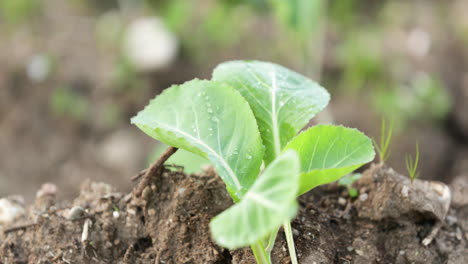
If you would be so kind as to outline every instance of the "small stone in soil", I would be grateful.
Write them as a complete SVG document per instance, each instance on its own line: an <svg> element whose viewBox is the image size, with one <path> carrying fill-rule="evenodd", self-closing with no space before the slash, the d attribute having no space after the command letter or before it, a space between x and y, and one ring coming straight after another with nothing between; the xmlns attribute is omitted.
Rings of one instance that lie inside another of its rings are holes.
<svg viewBox="0 0 468 264"><path fill-rule="evenodd" d="M343 206L346 205L346 201L347 203L346 199L342 198L344 197L339 197L338 201L338 205L339 204Z"/></svg>
<svg viewBox="0 0 468 264"><path fill-rule="evenodd" d="M157 215L156 214L156 210L154 209L149 209L148 211L148 215L151 216Z"/></svg>
<svg viewBox="0 0 468 264"><path fill-rule="evenodd" d="M456 217L452 215L448 215L447 217L446 215L446 220L449 225L453 225L457 223L457 217Z"/></svg>
<svg viewBox="0 0 468 264"><path fill-rule="evenodd" d="M299 235L299 231L293 228L292 227L292 232L294 236L298 236Z"/></svg>
<svg viewBox="0 0 468 264"><path fill-rule="evenodd" d="M85 211L82 207L78 206L73 206L69 211L66 217L69 220L76 220L84 216L85 212Z"/></svg>
<svg viewBox="0 0 468 264"><path fill-rule="evenodd" d="M359 197L360 201L364 201L363 202L367 200L368 198L368 194L366 193L362 193Z"/></svg>
<svg viewBox="0 0 468 264"><path fill-rule="evenodd" d="M118 217L119 219L120 213L118 211L113 211L113 217L117 219Z"/></svg>
<svg viewBox="0 0 468 264"><path fill-rule="evenodd" d="M401 193L403 197L408 197L408 190L409 192L408 185L407 187L406 185L402 187Z"/></svg>

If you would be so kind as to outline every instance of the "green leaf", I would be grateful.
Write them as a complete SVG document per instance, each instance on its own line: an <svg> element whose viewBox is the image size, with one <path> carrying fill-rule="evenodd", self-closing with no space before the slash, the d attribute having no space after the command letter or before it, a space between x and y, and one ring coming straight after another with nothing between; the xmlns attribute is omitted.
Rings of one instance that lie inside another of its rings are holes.
<svg viewBox="0 0 468 264"><path fill-rule="evenodd" d="M359 131L355 129L347 128L342 126L324 125L317 125L300 134L289 143L285 148L296 150L299 155L301 162L301 170L299 194L302 194L320 185L329 183L335 181L358 168L364 164L373 160L375 154L372 142L369 138Z"/></svg>
<svg viewBox="0 0 468 264"><path fill-rule="evenodd" d="M239 200L253 183L258 175L264 151L254 116L245 99L235 90L224 84L211 81L194 80L180 85L176 85L169 88L150 102L148 106L130 121L135 124L148 135L169 145L192 152L210 160L225 183L230 194L234 200Z"/></svg>
<svg viewBox="0 0 468 264"><path fill-rule="evenodd" d="M239 91L249 103L255 115L262 137L266 150L264 158L267 164L280 154L281 151L288 141L292 138L305 126L314 115L326 107L329 101L329 95L327 91L318 84L297 73L275 64L256 61L232 61L220 64L214 71L213 79L227 83Z"/></svg>
<svg viewBox="0 0 468 264"><path fill-rule="evenodd" d="M287 221L294 217L297 211L296 195L298 190L299 168L299 160L297 154L293 151L287 151L280 156L269 165L240 202L212 219L210 226L211 232L214 239L218 244L229 249L233 249L251 245L264 238L274 230L278 229L284 221Z"/></svg>

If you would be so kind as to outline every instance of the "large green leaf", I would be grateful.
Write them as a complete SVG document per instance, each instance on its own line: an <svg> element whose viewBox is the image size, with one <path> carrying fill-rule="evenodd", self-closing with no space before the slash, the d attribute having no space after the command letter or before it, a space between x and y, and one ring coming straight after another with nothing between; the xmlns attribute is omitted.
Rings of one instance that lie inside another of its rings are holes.
<svg viewBox="0 0 468 264"><path fill-rule="evenodd" d="M265 147L266 147L265 160L267 164L280 154L281 151L288 141L292 138L304 127L313 116L320 111L328 104L329 98L328 92L318 84L301 75L276 64L254 61L232 61L220 64L214 71L213 79L227 83L239 91L249 103L256 117Z"/></svg>
<svg viewBox="0 0 468 264"><path fill-rule="evenodd" d="M325 125L317 125L300 134L287 145L285 149L292 149L298 152L301 162L301 170L299 194L302 194L317 186L335 181L366 163L372 161L375 155L374 149L371 140L358 130L341 126Z"/></svg>
<svg viewBox="0 0 468 264"><path fill-rule="evenodd" d="M256 179L261 165L264 149L253 113L244 98L236 91L227 85L211 81L199 80L194 80L180 85L176 85L169 88L150 102L147 107L131 120L136 125L147 134L163 143L195 153L211 161L224 181L229 192L234 200L239 200Z"/></svg>
<svg viewBox="0 0 468 264"><path fill-rule="evenodd" d="M287 151L280 156L269 165L241 201L214 218L212 220L210 224L211 232L214 239L219 245L231 249L247 246L255 243L264 238L273 231L278 229L282 223L291 219L297 211L297 206L296 197L298 189L299 169L299 160L295 151Z"/></svg>

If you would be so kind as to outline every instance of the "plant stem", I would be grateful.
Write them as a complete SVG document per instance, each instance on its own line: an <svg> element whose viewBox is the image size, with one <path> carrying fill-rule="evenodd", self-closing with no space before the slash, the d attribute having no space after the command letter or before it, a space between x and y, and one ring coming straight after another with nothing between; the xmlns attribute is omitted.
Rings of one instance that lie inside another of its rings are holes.
<svg viewBox="0 0 468 264"><path fill-rule="evenodd" d="M150 185L152 177L158 173L162 167L164 163L165 162L179 149L174 147L169 147L146 171L139 183L134 189L134 193L136 197L140 197L142 193L145 188L146 187Z"/></svg>
<svg viewBox="0 0 468 264"><path fill-rule="evenodd" d="M255 257L256 261L257 264L271 264L271 262L269 254L266 252L262 242L260 241L251 246L252 251Z"/></svg>
<svg viewBox="0 0 468 264"><path fill-rule="evenodd" d="M288 221L286 221L283 225L283 226L285 233L288 246L288 248L292 264L298 264L294 243L293 235L291 225L292 224Z"/></svg>
<svg viewBox="0 0 468 264"><path fill-rule="evenodd" d="M276 241L276 238L279 230L277 229L271 233L270 234L267 245L266 250L266 251L269 255L273 249L275 241Z"/></svg>

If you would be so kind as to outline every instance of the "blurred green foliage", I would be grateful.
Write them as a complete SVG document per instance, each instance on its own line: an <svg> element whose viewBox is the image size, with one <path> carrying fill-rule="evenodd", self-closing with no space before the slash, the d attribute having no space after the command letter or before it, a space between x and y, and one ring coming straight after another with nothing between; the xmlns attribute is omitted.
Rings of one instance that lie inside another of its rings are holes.
<svg viewBox="0 0 468 264"><path fill-rule="evenodd" d="M298 34L298 37L306 41L317 32L322 25L321 20L323 18L325 9L326 1L322 0L292 0L288 1L280 0L270 0L272 8L279 20L285 25Z"/></svg>
<svg viewBox="0 0 468 264"><path fill-rule="evenodd" d="M409 18L397 15L398 11L410 16L410 12L404 3L389 3L367 5L357 0L341 1L309 0L232 0L204 1L205 6L197 12L193 12L195 4L191 1L177 0L155 1L147 0L155 11L159 11L169 26L178 33L189 55L202 63L210 56L235 44L240 40L247 29L246 24L258 18L270 19L272 15L281 26L277 36L278 42L270 41L267 48L261 49L261 53L274 52L267 56L279 56L278 59L295 61L303 64L302 72L319 79L324 57L325 28L328 24L339 36L339 40L330 52L334 57L340 69L340 75L327 80L328 76L324 76L324 83L332 82L337 91L352 96L361 96L365 92L373 91L366 97L371 100L371 104L377 112L395 120L397 130L403 128L408 121L418 119L436 121L444 118L450 109L451 104L450 99L440 81L434 76L415 78L405 85L406 77L396 76L395 68L409 67L410 62L398 60L398 56L386 56L385 47L384 29L389 26L403 27ZM255 42L254 36L246 51L252 46L261 46L265 44ZM192 22L198 25L195 31L189 26ZM363 8L372 13L362 15Z"/></svg>
<svg viewBox="0 0 468 264"><path fill-rule="evenodd" d="M373 103L376 110L385 116L393 118L396 123L396 127L400 129L405 127L408 122L415 120L434 122L440 121L446 116L450 109L452 104L451 99L443 85L436 77L428 75L424 73L419 73L407 86L398 86L391 89L378 89L374 95Z"/></svg>
<svg viewBox="0 0 468 264"><path fill-rule="evenodd" d="M111 128L116 126L120 123L125 120L124 117L123 109L118 104L114 103L108 103L104 106L103 113L103 121L105 126Z"/></svg>
<svg viewBox="0 0 468 264"><path fill-rule="evenodd" d="M131 63L129 61L125 56L121 55L117 60L113 66L111 75L113 86L117 91L129 91L134 90L140 88L144 86L144 81L139 77L134 65Z"/></svg>
<svg viewBox="0 0 468 264"><path fill-rule="evenodd" d="M56 87L51 95L50 100L50 108L53 113L59 116L68 117L80 121L85 119L88 113L89 105L87 99L83 96L75 92L69 87L66 86Z"/></svg>
<svg viewBox="0 0 468 264"><path fill-rule="evenodd" d="M328 12L331 24L344 32L344 30L351 28L356 22L357 5L356 0L347 0L345 1L332 1L329 3Z"/></svg>
<svg viewBox="0 0 468 264"><path fill-rule="evenodd" d="M368 83L372 84L370 86L382 84L385 75L383 58L381 50L381 45L379 36L375 29L371 28L365 28L362 30L353 30L351 33L347 34L343 42L337 48L337 60L343 67L344 71L340 86L346 90L344 92L350 91L354 93L361 91Z"/></svg>
<svg viewBox="0 0 468 264"><path fill-rule="evenodd" d="M191 16L194 5L194 1L178 0L174 0L170 1L165 1L161 8L162 10L161 14L165 21L167 26L172 30L176 32L180 32L184 30L184 29L188 24L189 20ZM156 10L159 8L155 8Z"/></svg>
<svg viewBox="0 0 468 264"><path fill-rule="evenodd" d="M26 21L35 15L40 11L41 5L41 0L0 0L0 21L3 21L9 24L15 25Z"/></svg>
<svg viewBox="0 0 468 264"><path fill-rule="evenodd" d="M95 32L97 43L101 48L105 49L109 49L109 48L114 50L119 49L122 41L124 30L124 25L121 17L118 12L114 12L110 11L103 14L99 16L96 22L95 28Z"/></svg>
<svg viewBox="0 0 468 264"><path fill-rule="evenodd" d="M181 58L197 66L211 64L221 58L230 57L262 59L266 58L283 62L299 71L324 83L337 93L343 93L347 96L365 97L376 112L395 120L395 127L397 131L413 120L436 122L445 118L451 107L451 99L442 83L434 72L416 74L410 69L414 66L405 53L405 36L410 30L410 26L417 25L426 31L425 25L414 18L410 4L399 1L387 1L379 3L355 0L337 1L315 0L210 0L197 1L177 0L138 0L132 1L110 0L95 1L89 0L73 0L73 7L80 6L78 14L89 12L96 16L95 35L98 48L109 56L113 62L110 82L117 92L126 92L143 85L141 76L122 54L122 40L130 19L140 15L155 15L161 17L170 30L174 31L181 44ZM0 23L9 26L29 22L39 16L48 3L42 0L0 0ZM80 116L87 103L77 103L76 110L66 110L66 104L59 103L77 95L62 88L53 93L54 111ZM451 26L454 34L462 41L468 42L468 20L459 11L454 17L444 22ZM385 33L396 31L402 37L400 45L391 46L396 50L387 51ZM321 75L321 67L327 63L333 70ZM258 35L254 30L262 30ZM110 113L117 113L114 108Z"/></svg>

